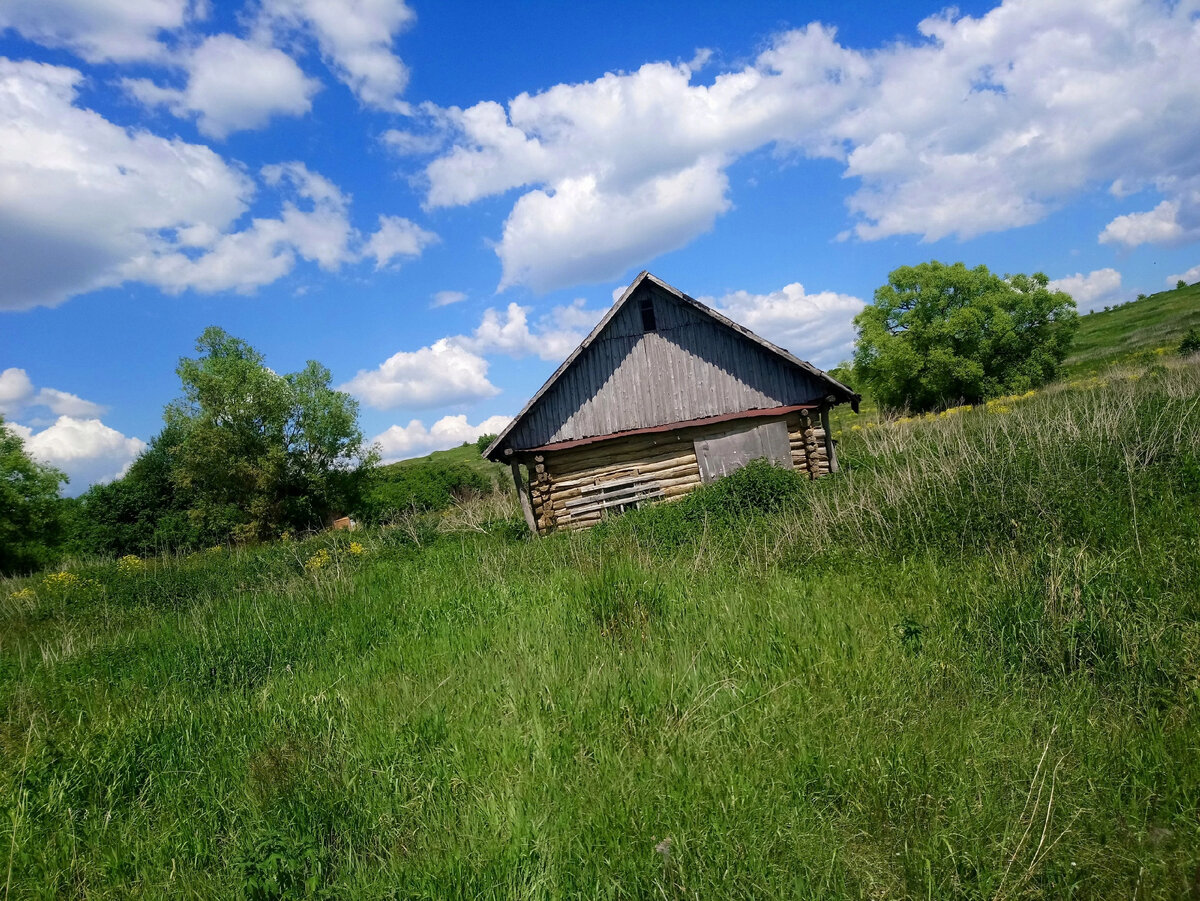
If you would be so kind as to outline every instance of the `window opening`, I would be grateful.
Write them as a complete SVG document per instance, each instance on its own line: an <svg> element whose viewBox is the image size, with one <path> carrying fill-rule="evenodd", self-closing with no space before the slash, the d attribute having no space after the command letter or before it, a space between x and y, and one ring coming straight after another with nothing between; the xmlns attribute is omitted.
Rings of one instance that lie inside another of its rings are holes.
<svg viewBox="0 0 1200 901"><path fill-rule="evenodd" d="M648 332L656 330L656 323L653 302L652 298L647 297L640 300L640 308L643 330Z"/></svg>

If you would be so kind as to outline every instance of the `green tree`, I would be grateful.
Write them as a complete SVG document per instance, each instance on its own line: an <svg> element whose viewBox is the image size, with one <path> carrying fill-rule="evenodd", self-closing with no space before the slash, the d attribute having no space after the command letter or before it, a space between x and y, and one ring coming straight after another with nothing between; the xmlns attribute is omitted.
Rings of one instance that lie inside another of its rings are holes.
<svg viewBox="0 0 1200 901"><path fill-rule="evenodd" d="M188 512L185 502L178 492L172 476L175 454L183 438L178 429L167 428L156 437L123 477L110 483L93 486L79 498L68 501L68 546L72 552L82 555L109 554L118 556L131 553L142 555L209 545L224 539L225 534L203 533Z"/></svg>
<svg viewBox="0 0 1200 901"><path fill-rule="evenodd" d="M1187 287L1187 283L1183 279L1179 279L1176 283L1176 289L1182 289Z"/></svg>
<svg viewBox="0 0 1200 901"><path fill-rule="evenodd" d="M1022 392L1051 381L1066 355L1078 324L1074 301L1064 292L1050 290L1045 274L998 276L982 266L971 269L960 263L949 265L933 261L891 271L887 284L875 291L874 302L854 318L858 334L853 371L882 405L924 410L962 401L975 403L1000 394Z"/></svg>
<svg viewBox="0 0 1200 901"><path fill-rule="evenodd" d="M326 368L311 360L298 374L278 375L267 367L261 354L248 344L213 326L203 333L197 343L198 358L182 358L177 371L183 385L183 396L166 409L167 428L177 430L180 440L172 455L172 481L197 530L243 540L274 538L283 531L321 527L332 516L355 506L375 457L358 426L358 404L353 398L330 387L331 375Z"/></svg>
<svg viewBox="0 0 1200 901"><path fill-rule="evenodd" d="M66 481L66 476L58 470L38 463L29 456L19 435L7 428L0 416L0 573L7 575L34 571L53 561L62 530L62 501L58 494L60 484Z"/></svg>

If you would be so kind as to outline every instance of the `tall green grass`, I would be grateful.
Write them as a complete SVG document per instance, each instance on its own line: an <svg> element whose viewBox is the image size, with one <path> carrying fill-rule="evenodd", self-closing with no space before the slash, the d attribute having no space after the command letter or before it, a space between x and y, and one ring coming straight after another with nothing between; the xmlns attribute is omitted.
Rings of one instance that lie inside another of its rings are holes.
<svg viewBox="0 0 1200 901"><path fill-rule="evenodd" d="M868 429L841 442L842 473L813 483L758 467L682 501L617 518L590 532L530 541L504 499L457 511L451 523L415 518L400 528L169 560L81 565L67 577L4 583L0 590L0 866L6 897L499 898L855 898L1180 897L1196 890L1200 849L1200 530L1200 371L1183 364L1108 377L942 420Z"/></svg>

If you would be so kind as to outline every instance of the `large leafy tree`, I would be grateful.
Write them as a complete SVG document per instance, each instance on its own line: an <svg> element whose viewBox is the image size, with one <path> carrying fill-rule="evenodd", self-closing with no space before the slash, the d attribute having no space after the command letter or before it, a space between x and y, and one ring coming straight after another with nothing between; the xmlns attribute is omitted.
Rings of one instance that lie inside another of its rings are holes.
<svg viewBox="0 0 1200 901"><path fill-rule="evenodd" d="M1026 391L1051 381L1066 355L1078 324L1074 301L1064 292L1050 290L1045 274L998 276L982 265L970 270L961 263L949 265L934 261L895 269L884 286L875 291L874 302L854 318L858 334L854 362L856 376L882 405L924 410L959 402L975 403L1002 394Z"/></svg>
<svg viewBox="0 0 1200 901"><path fill-rule="evenodd" d="M198 357L181 359L178 369L184 395L166 409L167 428L180 436L172 454L172 482L198 530L244 540L273 538L285 530L319 527L333 514L350 509L357 501L374 458L358 426L358 403L347 394L332 389L330 371L312 360L301 372L280 376L267 367L261 354L245 342L215 327L207 329L197 342Z"/></svg>
<svg viewBox="0 0 1200 901"><path fill-rule="evenodd" d="M6 427L0 416L0 573L9 574L33 571L49 563L54 558L62 527L62 502L59 496L59 486L67 478L56 469L40 464L30 457L20 436Z"/></svg>

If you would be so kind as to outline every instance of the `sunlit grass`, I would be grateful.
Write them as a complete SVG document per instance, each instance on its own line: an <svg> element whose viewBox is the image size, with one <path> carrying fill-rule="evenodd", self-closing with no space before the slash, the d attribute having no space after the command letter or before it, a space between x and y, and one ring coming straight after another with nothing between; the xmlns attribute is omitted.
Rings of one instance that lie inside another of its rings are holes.
<svg viewBox="0 0 1200 901"><path fill-rule="evenodd" d="M529 540L510 493L474 500L443 516L410 517L393 528L143 561L76 561L61 573L0 583L0 854L6 897L90 897L853 898L1180 897L1192 891L1200 855L1200 596L1200 371L1175 363L1127 370L975 410L842 433L842 473L813 483L745 485L787 500L777 512L754 516L716 492L616 519L593 531Z"/></svg>

